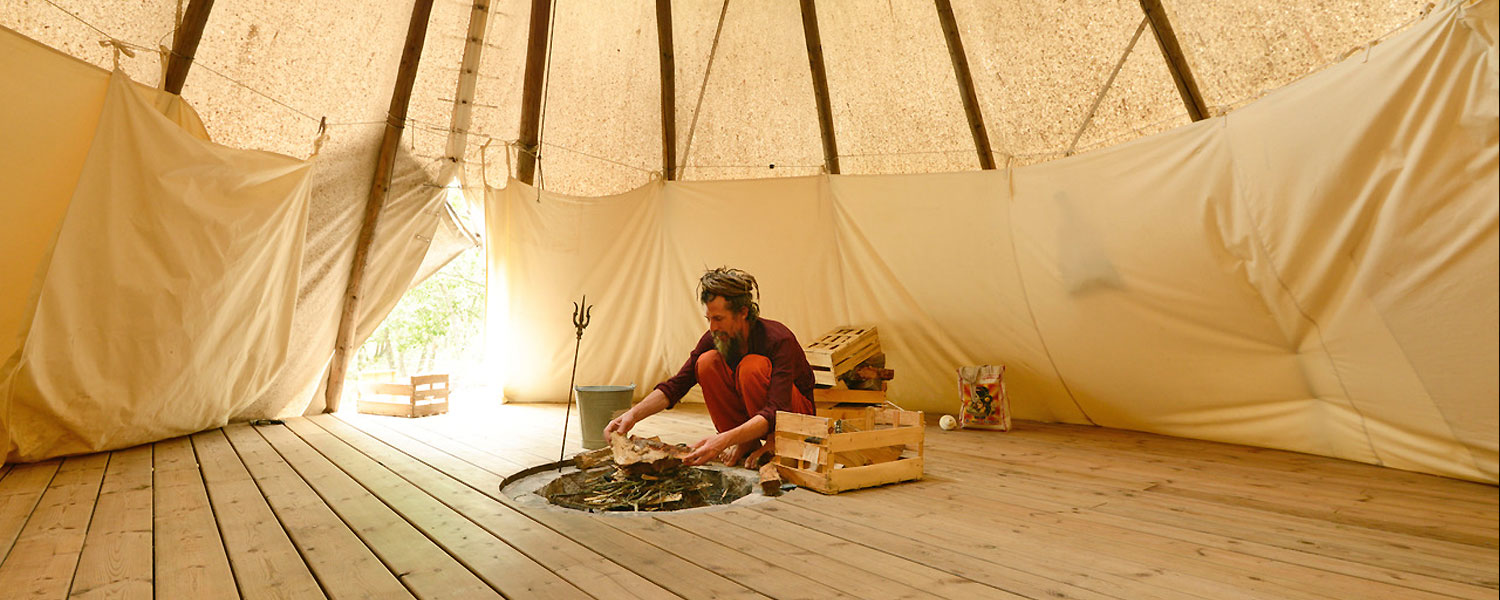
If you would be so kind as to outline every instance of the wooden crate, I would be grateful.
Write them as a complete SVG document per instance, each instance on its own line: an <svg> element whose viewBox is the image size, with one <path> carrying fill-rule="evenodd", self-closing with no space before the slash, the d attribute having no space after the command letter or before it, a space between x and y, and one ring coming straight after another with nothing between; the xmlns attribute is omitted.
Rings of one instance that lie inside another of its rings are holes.
<svg viewBox="0 0 1500 600"><path fill-rule="evenodd" d="M829 388L814 388L814 405L835 404L882 405L886 403L886 392L882 390L851 390L840 386Z"/></svg>
<svg viewBox="0 0 1500 600"><path fill-rule="evenodd" d="M832 388L814 388L814 404L817 416L824 417L836 420L860 417L868 406L883 406L887 404L885 390L851 390L841 387Z"/></svg>
<svg viewBox="0 0 1500 600"><path fill-rule="evenodd" d="M862 412L846 414L843 419L833 419L778 411L775 438L775 463L784 480L824 494L835 494L844 491L918 479L923 475L924 448L924 425L922 412L887 408L865 407Z"/></svg>
<svg viewBox="0 0 1500 600"><path fill-rule="evenodd" d="M840 326L826 333L818 339L804 346L806 357L814 372L815 384L820 387L833 387L837 382L837 377L855 368L862 362L880 354L880 347L877 329L873 327Z"/></svg>
<svg viewBox="0 0 1500 600"><path fill-rule="evenodd" d="M418 417L442 414L448 412L449 375L445 374L412 376L409 383L361 382L357 409L359 413L389 416Z"/></svg>

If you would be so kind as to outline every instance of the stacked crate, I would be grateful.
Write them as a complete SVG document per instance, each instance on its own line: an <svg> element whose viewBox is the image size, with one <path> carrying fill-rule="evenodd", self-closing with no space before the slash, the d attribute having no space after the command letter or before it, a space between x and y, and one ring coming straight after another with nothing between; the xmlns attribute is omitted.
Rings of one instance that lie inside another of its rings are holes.
<svg viewBox="0 0 1500 600"><path fill-rule="evenodd" d="M885 381L893 376L893 372L884 368L884 355L881 349L877 328L870 326L839 326L804 346L806 357L813 370L815 379L814 402L819 416L838 418L859 411L868 406L886 405ZM876 375L872 378L860 379L856 376L863 370L871 371ZM858 387L870 389L851 389L848 383L851 379L861 381Z"/></svg>

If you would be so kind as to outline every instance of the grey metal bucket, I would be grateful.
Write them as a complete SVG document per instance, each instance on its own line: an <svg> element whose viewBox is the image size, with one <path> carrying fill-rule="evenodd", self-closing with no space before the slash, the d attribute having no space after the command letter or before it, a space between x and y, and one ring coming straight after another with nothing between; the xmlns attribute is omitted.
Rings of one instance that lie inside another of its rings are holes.
<svg viewBox="0 0 1500 600"><path fill-rule="evenodd" d="M623 386L576 386L580 418L580 425L582 432L582 446L587 449L597 449L608 445L602 431L612 419L629 409L635 388L634 384Z"/></svg>

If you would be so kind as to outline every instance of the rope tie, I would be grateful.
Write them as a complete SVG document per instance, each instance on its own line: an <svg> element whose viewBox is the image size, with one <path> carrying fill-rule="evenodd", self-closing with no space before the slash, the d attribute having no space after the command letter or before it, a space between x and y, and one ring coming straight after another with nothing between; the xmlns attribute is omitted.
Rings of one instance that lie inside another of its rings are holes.
<svg viewBox="0 0 1500 600"><path fill-rule="evenodd" d="M164 90L166 85L167 73L169 69L171 52L169 48L164 45L159 44L156 49L158 55L160 66L160 75L158 81L158 90Z"/></svg>
<svg viewBox="0 0 1500 600"><path fill-rule="evenodd" d="M1005 168L1008 194L1008 200L1013 201L1015 196L1014 187L1014 177L1013 164L1015 159L1015 155L1007 154L1006 156L1004 170Z"/></svg>
<svg viewBox="0 0 1500 600"><path fill-rule="evenodd" d="M481 146L481 180L487 194L489 186L487 179L487 149L494 139L487 139L485 143ZM507 163L508 161L508 151L507 153Z"/></svg>
<svg viewBox="0 0 1500 600"><path fill-rule="evenodd" d="M505 141L505 152L507 176L507 182L512 175L513 171L511 153L512 148L515 148L518 153L520 152L518 142L514 141Z"/></svg>
<svg viewBox="0 0 1500 600"><path fill-rule="evenodd" d="M318 156L323 145L328 140L326 115L321 118L316 136L313 142L313 149L311 154L308 158L309 161Z"/></svg>
<svg viewBox="0 0 1500 600"><path fill-rule="evenodd" d="M132 48L128 47L127 42L112 37L105 40L100 40L98 44L102 47L112 47L113 51L113 70L120 70L120 56L122 53L131 58L135 58L136 54Z"/></svg>

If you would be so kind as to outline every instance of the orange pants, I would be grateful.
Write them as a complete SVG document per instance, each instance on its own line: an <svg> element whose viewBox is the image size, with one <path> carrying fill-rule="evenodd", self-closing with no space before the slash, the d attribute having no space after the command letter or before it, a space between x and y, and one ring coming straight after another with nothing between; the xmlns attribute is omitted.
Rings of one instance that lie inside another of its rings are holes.
<svg viewBox="0 0 1500 600"><path fill-rule="evenodd" d="M753 354L745 356L740 362L737 369L731 369L717 350L709 350L701 355L695 364L698 382L702 389L710 416L718 432L725 432L746 422L766 406L772 366L770 360L764 356ZM793 413L814 414L813 404L794 387L791 391Z"/></svg>

